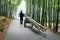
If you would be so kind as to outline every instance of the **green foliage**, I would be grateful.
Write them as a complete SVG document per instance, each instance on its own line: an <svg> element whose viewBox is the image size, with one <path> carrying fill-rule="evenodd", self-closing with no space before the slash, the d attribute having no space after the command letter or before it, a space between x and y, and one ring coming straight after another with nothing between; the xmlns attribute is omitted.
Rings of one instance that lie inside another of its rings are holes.
<svg viewBox="0 0 60 40"><path fill-rule="evenodd" d="M0 0L0 16L11 17L12 17L12 11L17 8L18 5L20 4L21 0Z"/></svg>
<svg viewBox="0 0 60 40"><path fill-rule="evenodd" d="M3 33L4 28L5 28L3 24L1 27L0 25L0 31L2 31Z"/></svg>
<svg viewBox="0 0 60 40"><path fill-rule="evenodd" d="M0 22L0 31L2 31L2 33L5 28L5 26L8 22L7 19L8 18L4 19L1 21Z"/></svg>
<svg viewBox="0 0 60 40"><path fill-rule="evenodd" d="M11 4L11 5L18 6L20 4L21 0L10 0L12 1Z"/></svg>

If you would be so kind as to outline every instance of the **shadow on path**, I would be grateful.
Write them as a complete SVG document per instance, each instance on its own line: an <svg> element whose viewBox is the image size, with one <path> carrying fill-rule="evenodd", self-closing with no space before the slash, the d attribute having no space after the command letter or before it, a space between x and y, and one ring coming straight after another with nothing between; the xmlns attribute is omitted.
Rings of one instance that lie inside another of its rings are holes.
<svg viewBox="0 0 60 40"><path fill-rule="evenodd" d="M38 35L40 35L44 37L44 38L48 38L48 37L44 32L40 32L32 27L26 27L28 28L33 32Z"/></svg>

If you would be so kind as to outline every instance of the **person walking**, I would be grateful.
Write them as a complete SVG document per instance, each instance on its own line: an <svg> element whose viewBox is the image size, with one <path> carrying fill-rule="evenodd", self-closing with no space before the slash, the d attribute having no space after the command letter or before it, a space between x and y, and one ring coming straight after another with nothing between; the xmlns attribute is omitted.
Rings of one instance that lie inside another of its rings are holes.
<svg viewBox="0 0 60 40"><path fill-rule="evenodd" d="M23 20L24 14L22 13L22 9L19 14L20 18L20 24L23 24Z"/></svg>

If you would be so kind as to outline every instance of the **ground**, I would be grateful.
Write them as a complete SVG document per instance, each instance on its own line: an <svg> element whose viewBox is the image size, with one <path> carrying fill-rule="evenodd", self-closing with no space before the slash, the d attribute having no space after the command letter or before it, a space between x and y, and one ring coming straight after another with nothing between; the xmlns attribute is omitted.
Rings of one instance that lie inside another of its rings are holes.
<svg viewBox="0 0 60 40"><path fill-rule="evenodd" d="M53 29L48 28L49 31L53 32L54 34ZM60 31L58 32L55 33L56 34L60 36ZM60 30L60 29L59 28L59 30Z"/></svg>
<svg viewBox="0 0 60 40"><path fill-rule="evenodd" d="M60 36L48 30L46 32L39 34L37 32L33 31L33 29L29 27L27 27L25 28L23 24L21 26L19 19L17 19L13 20L13 21L10 25L8 31L6 35L5 40L60 40ZM45 36L46 36L46 37L45 38Z"/></svg>
<svg viewBox="0 0 60 40"><path fill-rule="evenodd" d="M57 33L53 33L53 31L52 30L49 30L49 31L48 30L45 32L48 37L47 38L43 37L41 34L38 34L36 31L33 31L33 29L28 27L26 29L23 24L21 25L19 19L15 19L14 21L13 19L10 18L8 18L8 23L5 26L4 32L0 32L0 40L40 40L41 39L41 40L59 40L60 39L60 36L59 35L60 35L60 32L57 32ZM13 20L13 23L12 20ZM11 22L12 22L12 23ZM11 23L11 24L10 23Z"/></svg>
<svg viewBox="0 0 60 40"><path fill-rule="evenodd" d="M3 32L0 31L0 40L4 40L6 34L10 24L13 19L9 18L7 18L8 23L5 25L5 28Z"/></svg>

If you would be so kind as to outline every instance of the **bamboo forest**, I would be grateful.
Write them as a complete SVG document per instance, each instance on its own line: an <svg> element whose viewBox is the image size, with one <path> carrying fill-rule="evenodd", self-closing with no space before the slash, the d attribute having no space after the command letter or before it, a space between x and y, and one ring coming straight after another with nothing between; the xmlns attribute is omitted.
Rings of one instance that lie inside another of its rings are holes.
<svg viewBox="0 0 60 40"><path fill-rule="evenodd" d="M41 40L39 39L44 40L59 40L60 38L60 0L0 0L0 40ZM22 19L23 18L21 21L21 15L22 17L21 12L23 15Z"/></svg>

